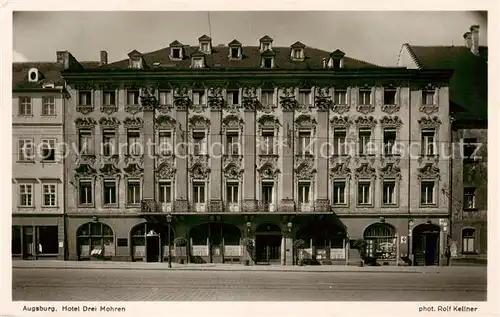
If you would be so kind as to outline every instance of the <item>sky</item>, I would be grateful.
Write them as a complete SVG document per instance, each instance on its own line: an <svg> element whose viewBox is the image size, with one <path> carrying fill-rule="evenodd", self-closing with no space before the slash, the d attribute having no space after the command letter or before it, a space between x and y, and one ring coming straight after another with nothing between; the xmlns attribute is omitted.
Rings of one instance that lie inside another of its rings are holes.
<svg viewBox="0 0 500 317"><path fill-rule="evenodd" d="M487 45L487 17L485 13L458 11L370 11L250 11L174 12L75 12L54 12L15 12L13 18L13 37L14 61L56 61L56 51L69 50L79 61L99 60L101 50L107 51L109 62L127 58L127 53L135 49L145 53L166 47L176 39L184 44L197 45L197 38L204 34L211 36L213 45L226 44L235 39L248 46L258 45L258 39L266 34L274 39L273 45L288 47L296 41L300 41L306 45L331 52L340 48L347 56L384 66L396 66L401 44L456 46L464 45L463 34L468 31L470 26L476 24L480 26L480 45Z"/></svg>

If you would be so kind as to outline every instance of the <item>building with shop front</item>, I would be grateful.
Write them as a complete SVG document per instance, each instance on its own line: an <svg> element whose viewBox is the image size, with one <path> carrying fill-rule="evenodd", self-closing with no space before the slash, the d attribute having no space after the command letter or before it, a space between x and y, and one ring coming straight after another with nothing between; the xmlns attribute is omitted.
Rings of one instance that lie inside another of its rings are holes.
<svg viewBox="0 0 500 317"><path fill-rule="evenodd" d="M164 261L171 250L175 258L193 262L236 262L293 264L296 241L305 240L302 257L313 257L323 263L344 263L356 261L357 251L351 248L353 240L365 239L368 253L384 264L401 264L434 265L440 263L449 219L448 199L442 190L450 187L450 164L441 151L449 151L450 131L448 85L450 70L385 68L351 58L339 50L328 52L308 47L298 41L287 47L274 47L272 38L265 36L254 46L246 46L235 39L226 45L213 46L209 36L201 36L198 45L190 46L174 41L166 48L144 54L134 50L123 60L108 64L106 52L101 52L101 67L84 68L69 52L65 52L66 68L63 72L69 96L64 119L64 134L75 149L66 159L65 176L67 185L65 189L69 260L85 260L97 256L113 260ZM185 250L172 245L182 237L186 242Z"/></svg>
<svg viewBox="0 0 500 317"><path fill-rule="evenodd" d="M63 94L64 86L60 72L64 68L59 63L13 63L12 153L12 258L30 259L45 258L64 259L64 250L63 191L64 170L63 163L56 149L56 144L63 138Z"/></svg>
<svg viewBox="0 0 500 317"><path fill-rule="evenodd" d="M487 121L488 117L487 94L487 66L488 52L487 47L479 46L479 26L474 25L464 35L465 42L463 46L419 46L404 44L402 52L411 58L409 63L399 64L410 68L423 69L449 68L454 71L450 81L450 111L453 118L451 135L453 144L452 177L452 188L446 191L449 201L451 220L449 236L449 243L452 263L474 262L486 263L487 253Z"/></svg>

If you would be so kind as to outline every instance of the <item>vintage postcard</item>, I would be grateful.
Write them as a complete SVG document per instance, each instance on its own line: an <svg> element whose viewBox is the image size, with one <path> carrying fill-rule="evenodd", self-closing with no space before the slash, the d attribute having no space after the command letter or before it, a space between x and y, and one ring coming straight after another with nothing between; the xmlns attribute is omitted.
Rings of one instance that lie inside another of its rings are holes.
<svg viewBox="0 0 500 317"><path fill-rule="evenodd" d="M3 200L5 302L0 313L13 316L132 315L256 315L360 315L495 314L491 278L486 269L497 264L488 255L489 231L496 230L496 223L488 226L488 166L488 119L495 96L488 79L498 60L489 63L488 46L499 30L490 23L499 7L483 2L480 8L444 7L438 11L412 11L413 7L383 8L336 6L317 12L321 5L277 8L211 4L195 9L188 2L179 4L117 2L109 4L60 3L62 12L47 6L8 3L3 24L9 26L2 62L4 141L12 155L5 154Z"/></svg>

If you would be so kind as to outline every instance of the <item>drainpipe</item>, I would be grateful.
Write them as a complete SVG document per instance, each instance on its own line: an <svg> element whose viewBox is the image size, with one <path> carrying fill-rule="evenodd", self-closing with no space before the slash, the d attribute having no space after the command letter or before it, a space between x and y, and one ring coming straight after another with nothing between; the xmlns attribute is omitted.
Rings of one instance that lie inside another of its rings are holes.
<svg viewBox="0 0 500 317"><path fill-rule="evenodd" d="M63 172L62 176L63 188L63 202L62 206L63 218L63 261L69 260L69 252L68 247L69 249L67 226L67 212L66 208L67 204L67 197L66 193L67 189L66 182L66 153L64 153L63 158ZM61 110L62 118L62 130L63 142L67 141L66 140L65 126L66 102L65 93L66 87L66 83L64 80L64 86L61 91L62 107L62 112Z"/></svg>
<svg viewBox="0 0 500 317"><path fill-rule="evenodd" d="M408 122L409 138L408 151L409 155L408 164L408 191L407 195L408 213L408 227L407 244L408 242L407 249L407 255L411 262L412 267L414 263L412 254L413 250L412 246L413 242L413 238L410 225L411 217L411 175L412 175L411 171L411 167L412 159L410 151L411 150L412 134L411 123L412 121L411 116L412 112L411 93L412 95L411 83L409 83L409 95L408 99L409 107L409 118Z"/></svg>

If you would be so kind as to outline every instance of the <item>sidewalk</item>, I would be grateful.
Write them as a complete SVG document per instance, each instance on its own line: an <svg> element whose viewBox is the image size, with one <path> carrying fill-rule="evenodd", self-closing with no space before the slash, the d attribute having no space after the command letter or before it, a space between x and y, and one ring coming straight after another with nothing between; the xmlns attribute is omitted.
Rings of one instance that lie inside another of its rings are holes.
<svg viewBox="0 0 500 317"><path fill-rule="evenodd" d="M259 265L246 266L239 264L184 264L172 263L172 268L168 268L167 262L159 263L129 262L93 261L87 261L83 262L73 261L41 260L26 261L20 260L12 260L12 267L18 269L48 269L52 268L61 269L98 269L131 270L164 270L187 271L258 271L281 272L361 272L384 273L433 273L456 272L462 272L470 270L486 270L486 267L442 267L434 266L430 267L400 266L367 266L363 267L339 265L301 266Z"/></svg>

